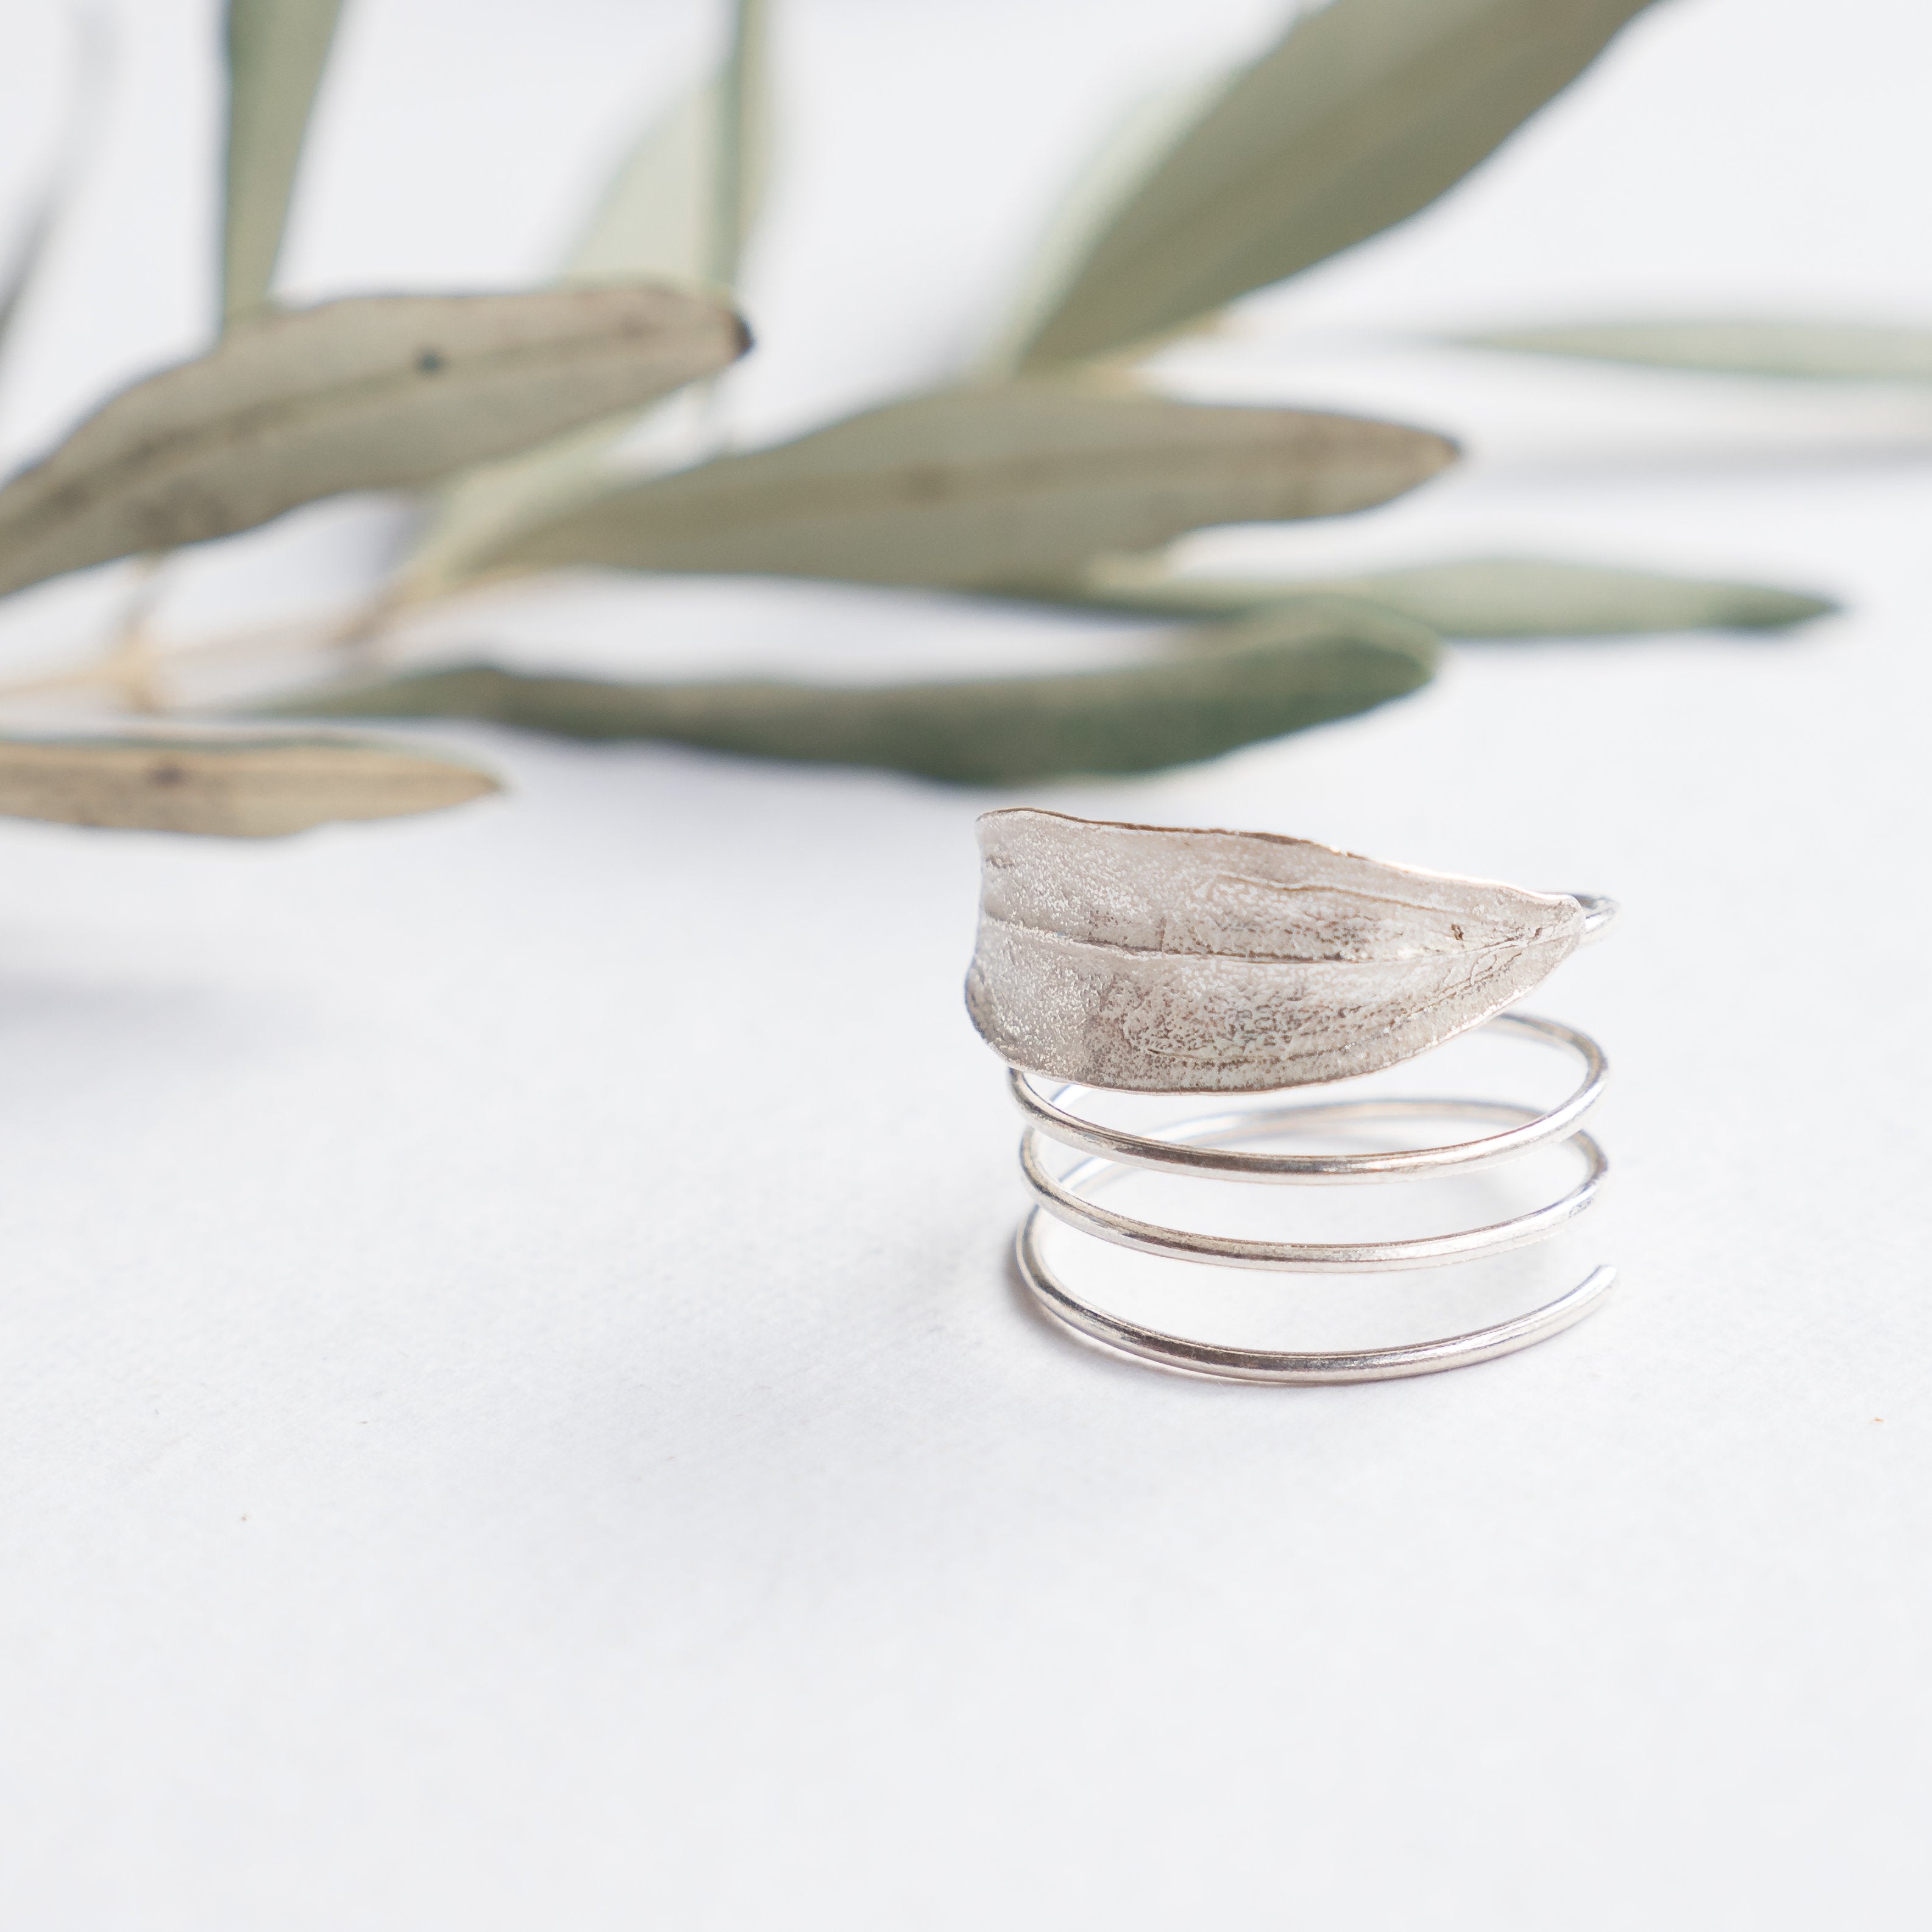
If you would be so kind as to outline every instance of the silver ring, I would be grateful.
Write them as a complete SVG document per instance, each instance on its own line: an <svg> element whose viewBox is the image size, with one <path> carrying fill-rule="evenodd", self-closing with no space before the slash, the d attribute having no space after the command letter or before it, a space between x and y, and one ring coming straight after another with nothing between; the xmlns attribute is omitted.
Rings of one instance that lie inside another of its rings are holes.
<svg viewBox="0 0 1932 1932"><path fill-rule="evenodd" d="M1066 1330L1111 1352L1180 1372L1216 1379L1270 1384L1312 1384L1396 1379L1467 1366L1514 1352L1562 1331L1593 1312L1616 1282L1616 1269L1600 1266L1568 1293L1523 1315L1466 1334L1426 1342L1350 1352L1247 1350L1195 1341L1146 1328L1097 1310L1072 1294L1038 1252L1037 1238L1042 1210L1036 1208L1022 1221L1016 1252L1023 1280L1042 1311Z"/></svg>
<svg viewBox="0 0 1932 1932"><path fill-rule="evenodd" d="M1616 1282L1616 1270L1601 1266L1567 1293L1520 1316L1464 1334L1413 1344L1340 1353L1231 1348L1171 1335L1106 1312L1075 1294L1046 1262L1040 1244L1043 1214L1118 1246L1164 1258L1290 1273L1366 1272L1447 1264L1525 1245L1545 1237L1592 1205L1608 1168L1600 1146L1574 1124L1603 1093L1609 1070L1600 1048L1579 1030L1525 1016L1503 1015L1486 1024L1575 1050L1586 1069L1583 1084L1563 1104L1544 1112L1508 1102L1416 1098L1302 1103L1186 1121L1153 1136L1096 1127L1048 1103L1016 1072L1012 1084L1030 1121L1022 1140L1022 1171L1038 1203L1022 1223L1016 1253L1022 1279L1044 1312L1081 1338L1142 1361L1214 1378L1297 1384L1394 1379L1495 1359L1559 1332L1591 1312ZM1267 1182L1396 1180L1443 1170L1467 1172L1564 1138L1576 1147L1586 1165L1582 1180L1561 1199L1498 1225L1417 1240L1350 1244L1248 1242L1141 1222L1095 1206L1091 1196L1135 1169L1180 1169L1232 1180ZM1437 1148L1403 1150L1393 1172L1388 1156L1267 1155L1211 1150L1213 1141L1347 1121L1442 1117L1501 1119L1516 1124L1504 1133ZM1107 1147L1063 1177L1054 1178L1040 1162L1038 1141L1046 1137L1083 1149L1102 1139Z"/></svg>
<svg viewBox="0 0 1932 1932"><path fill-rule="evenodd" d="M1022 1136L1020 1158L1023 1178L1040 1206L1063 1222L1120 1246L1166 1258L1273 1271L1316 1273L1339 1270L1385 1271L1455 1263L1520 1246L1547 1236L1593 1204L1609 1165L1598 1144L1588 1134L1574 1131L1567 1137L1584 1156L1587 1169L1580 1184L1559 1199L1498 1224L1446 1234L1393 1241L1342 1244L1262 1242L1175 1229L1126 1216L1094 1204L1090 1195L1134 1166L1154 1166L1153 1150L1206 1132L1230 1132L1227 1117L1217 1115L1142 1141L1143 1157L1133 1162L1096 1156L1060 1180L1048 1172L1039 1155L1040 1129L1030 1126ZM1503 1102L1389 1100L1275 1108L1251 1116L1245 1136L1289 1130L1334 1117L1405 1118L1451 1112L1540 1121L1534 1111ZM1438 1166L1453 1166L1460 1148L1417 1150ZM1223 1178L1244 1180L1282 1178L1240 1172L1228 1166L1219 1169Z"/></svg>
<svg viewBox="0 0 1932 1932"><path fill-rule="evenodd" d="M983 817L981 926L967 994L975 1026L1009 1064L1010 1092L1024 1117L1021 1171L1034 1201L1016 1243L1021 1278L1044 1313L1078 1336L1122 1356L1191 1375L1269 1383L1353 1382L1413 1376L1496 1358L1557 1334L1598 1306L1617 1277L1606 1267L1531 1311L1467 1333L1389 1347L1314 1352L1237 1348L1192 1340L1132 1322L1090 1304L1055 1273L1042 1246L1046 1216L1107 1243L1170 1260L1286 1273L1353 1274L1444 1265L1499 1253L1548 1237L1593 1205L1608 1169L1601 1148L1580 1124L1603 1094L1609 1069L1597 1043L1575 1028L1505 1010L1577 946L1607 932L1618 908L1595 895L1541 895L1484 881L1424 874L1275 836L1094 823L1022 808ZM1260 1241L1176 1228L1115 1212L1094 1197L1138 1170L1270 1185L1388 1182L1476 1170L1559 1144L1575 1148L1584 1172L1561 1197L1499 1222L1416 1238L1349 1242ZM1261 1095L1330 1084L1402 1063L1478 1027L1574 1054L1582 1078L1567 1098L1546 1109L1502 1100L1410 1097L1277 1103L1222 1110L1148 1135L1100 1124L1067 1104L1082 1091ZM1344 1124L1450 1118L1485 1122L1496 1130L1440 1145L1356 1154L1271 1152L1235 1144ZM1049 1171L1041 1149L1047 1140L1088 1156L1063 1175Z"/></svg>
<svg viewBox="0 0 1932 1932"><path fill-rule="evenodd" d="M1570 1049L1582 1060L1585 1076L1577 1089L1559 1106L1543 1113L1503 1103L1448 1100L1306 1103L1264 1112L1234 1113L1195 1122L1164 1137L1136 1135L1086 1120L1058 1105L1080 1083L1065 1082L1050 1096L1042 1095L1022 1069L1009 1068L1010 1090L1030 1128L1056 1142L1127 1165L1154 1169L1172 1169L1231 1179L1284 1183L1376 1181L1454 1168L1477 1168L1506 1160L1551 1142L1568 1138L1601 1097L1607 1082L1607 1063L1595 1042L1580 1031L1552 1021L1504 1013L1487 1021L1486 1028ZM1518 1123L1504 1132L1447 1147L1356 1155L1276 1154L1215 1150L1216 1138L1248 1138L1276 1119L1293 1125L1372 1118L1398 1104L1410 1114L1507 1118Z"/></svg>

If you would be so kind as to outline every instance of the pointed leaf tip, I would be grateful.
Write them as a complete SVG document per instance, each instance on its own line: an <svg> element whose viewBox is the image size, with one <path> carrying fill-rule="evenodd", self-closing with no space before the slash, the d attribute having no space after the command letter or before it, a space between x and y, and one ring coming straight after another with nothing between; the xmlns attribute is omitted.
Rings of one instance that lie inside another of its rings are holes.
<svg viewBox="0 0 1932 1932"><path fill-rule="evenodd" d="M1401 424L1294 410L1197 404L1031 382L941 392L873 410L772 449L722 458L676 475L628 485L502 540L478 566L512 571L588 566L682 572L772 574L950 587L982 586L1064 572L1103 551L1146 548L1204 525L1335 515L1376 506L1430 480L1456 458L1456 445L1435 433Z"/></svg>
<svg viewBox="0 0 1932 1932"><path fill-rule="evenodd" d="M0 488L0 592L120 556L207 540L255 526L299 504L350 490L401 488L512 451L656 397L729 364L746 340L738 317L716 302L656 285L640 284L494 296L362 297L253 319L230 332L210 353L136 383L106 403L49 456Z"/></svg>

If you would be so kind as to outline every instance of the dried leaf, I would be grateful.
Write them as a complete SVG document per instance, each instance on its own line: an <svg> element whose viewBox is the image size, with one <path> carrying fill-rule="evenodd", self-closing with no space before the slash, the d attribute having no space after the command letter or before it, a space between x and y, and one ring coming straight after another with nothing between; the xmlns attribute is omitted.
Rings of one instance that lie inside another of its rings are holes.
<svg viewBox="0 0 1932 1932"><path fill-rule="evenodd" d="M1100 1088L1160 1092L1264 1090L1364 1074L1420 1053L1500 1011L1531 989L1582 940L1587 913L1577 900L1382 863L1303 840L1264 834L1095 823L1030 808L990 813L978 821L983 863L980 926L966 990L968 1010L981 1035L1012 1064Z"/></svg>
<svg viewBox="0 0 1932 1932"><path fill-rule="evenodd" d="M1214 645L1145 666L1094 674L842 688L772 682L630 684L515 673L485 664L430 670L370 685L310 693L276 707L281 715L472 718L589 740L655 739L764 758L881 767L963 784L1009 784L1080 772L1131 773L1214 757L1237 747L1355 713L1412 691L1428 681L1436 661L1436 640L1422 628L1372 608L1339 604L1298 605L1214 629Z"/></svg>
<svg viewBox="0 0 1932 1932"><path fill-rule="evenodd" d="M297 504L345 490L408 485L638 404L724 366L746 346L742 324L718 303L647 285L484 296L362 298L256 318L236 328L208 355L136 384L106 403L50 456L0 488L0 592L119 556L215 538L262 524Z"/></svg>
<svg viewBox="0 0 1932 1932"><path fill-rule="evenodd" d="M1485 559L1394 569L1349 576L1300 579L1182 577L1134 560L1100 563L1075 583L1020 592L1046 601L1179 618L1239 616L1288 598L1310 596L1358 598L1408 616L1442 636L1482 638L1601 636L1699 630L1781 629L1835 612L1840 607L1829 598L1792 590L1546 560Z"/></svg>
<svg viewBox="0 0 1932 1932"><path fill-rule="evenodd" d="M1114 352L1177 328L1246 293L1293 274L1414 214L1453 186L1585 68L1648 0L1337 0L1298 20L1276 46L1240 72L1096 236L1077 274L1024 349L1020 366L1036 368Z"/></svg>
<svg viewBox="0 0 1932 1932"><path fill-rule="evenodd" d="M496 779L476 766L387 743L338 738L214 736L180 738L142 736L77 740L0 738L0 814L84 826L248 838L288 835L329 821L387 818L444 809L500 790Z"/></svg>
<svg viewBox="0 0 1932 1932"><path fill-rule="evenodd" d="M727 65L655 120L622 163L565 265L562 279L572 284L650 278L730 289L768 181L771 142L763 4L743 0ZM466 580L478 559L513 533L602 495L612 476L614 452L639 419L630 411L535 450L466 472L440 492L399 574L405 596L418 599L448 591Z"/></svg>
<svg viewBox="0 0 1932 1932"><path fill-rule="evenodd" d="M491 567L513 571L586 564L683 572L770 574L947 586L986 585L1064 572L1105 550L1144 548L1202 525L1335 514L1377 505L1427 480L1454 458L1454 445L1430 432L1353 418L1277 409L1224 407L1031 383L937 394L877 409L771 450L723 458L672 476L634 484L508 542L488 557Z"/></svg>
<svg viewBox="0 0 1932 1932"><path fill-rule="evenodd" d="M228 0L225 38L229 89L223 253L223 314L229 320L261 308L268 299L309 117L329 54L341 0Z"/></svg>
<svg viewBox="0 0 1932 1932"><path fill-rule="evenodd" d="M1828 324L1740 321L1661 321L1642 323L1586 325L1496 332L1464 339L1474 346L1522 352L1603 360L1663 368L1777 377L1881 381L1932 380L1932 329L1851 323Z"/></svg>

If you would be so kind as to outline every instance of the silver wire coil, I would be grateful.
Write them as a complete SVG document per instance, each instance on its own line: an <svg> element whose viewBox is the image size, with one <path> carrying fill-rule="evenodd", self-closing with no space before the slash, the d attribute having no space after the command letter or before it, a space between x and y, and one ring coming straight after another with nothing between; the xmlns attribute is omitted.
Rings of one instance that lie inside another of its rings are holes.
<svg viewBox="0 0 1932 1932"><path fill-rule="evenodd" d="M1042 1252L1043 1215L1104 1241L1162 1258L1228 1268L1338 1274L1418 1268L1472 1260L1543 1240L1587 1210L1598 1197L1608 1166L1601 1149L1580 1125L1603 1094L1609 1070L1601 1049L1585 1033L1552 1021L1506 1012L1484 1022L1484 1028L1573 1053L1582 1064L1582 1081L1565 1100L1547 1110L1494 1100L1397 1098L1303 1102L1217 1113L1146 1135L1098 1124L1062 1104L1082 1088L1071 1082L1042 1090L1022 1069L1010 1068L1011 1090L1027 1122L1020 1147L1022 1172L1036 1203L1018 1230L1016 1261L1027 1288L1047 1316L1084 1340L1134 1359L1198 1376L1260 1383L1303 1384L1389 1379L1461 1366L1516 1351L1562 1330L1594 1310L1616 1282L1616 1270L1601 1266L1558 1298L1504 1322L1438 1340L1350 1352L1302 1352L1237 1348L1185 1339L1109 1314L1073 1292ZM1132 1218L1100 1204L1094 1197L1136 1169L1266 1185L1382 1183L1489 1167L1565 1142L1583 1156L1583 1178L1560 1198L1494 1224L1419 1238L1349 1243L1262 1241L1202 1233ZM1448 1118L1497 1123L1498 1132L1442 1146L1354 1154L1262 1152L1229 1144L1348 1125ZM1056 1177L1042 1156L1042 1140L1088 1154L1072 1171Z"/></svg>

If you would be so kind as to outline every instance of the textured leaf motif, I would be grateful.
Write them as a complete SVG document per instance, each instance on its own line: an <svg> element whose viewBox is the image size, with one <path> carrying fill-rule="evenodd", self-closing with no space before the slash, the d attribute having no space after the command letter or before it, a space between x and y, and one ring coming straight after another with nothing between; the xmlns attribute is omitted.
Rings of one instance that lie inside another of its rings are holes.
<svg viewBox="0 0 1932 1932"><path fill-rule="evenodd" d="M1582 941L1587 913L1576 898L1412 870L1276 835L1096 823L1027 808L987 814L979 822L982 865L980 928L966 987L968 1009L981 1035L1010 1063L1049 1076L1104 1088L1161 1092L1264 1090L1364 1074L1418 1054L1502 1010L1530 990Z"/></svg>
<svg viewBox="0 0 1932 1932"><path fill-rule="evenodd" d="M1249 292L1287 278L1414 214L1453 186L1580 73L1650 0L1336 0L1297 22L1279 44L1238 75L1101 228L1059 302L1043 316L1019 362L1033 369L1114 352L1174 330Z"/></svg>
<svg viewBox="0 0 1932 1932"><path fill-rule="evenodd" d="M1217 626L1186 654L1147 665L1100 673L842 688L780 682L629 683L518 674L486 664L420 672L368 686L304 694L277 707L279 716L477 718L586 740L654 739L756 757L880 767L963 784L1016 784L1079 772L1133 772L1216 756L1237 747L1360 712L1418 688L1432 674L1436 641L1418 626L1362 606L1309 604L1270 611L1246 624Z"/></svg>
<svg viewBox="0 0 1932 1932"><path fill-rule="evenodd" d="M550 436L662 394L728 364L746 345L742 323L722 304L662 287L641 286L483 296L362 298L267 316L236 327L208 355L141 382L110 400L50 456L0 488L0 592L117 556L219 537L260 524L298 504L346 490L406 486Z"/></svg>
<svg viewBox="0 0 1932 1932"><path fill-rule="evenodd" d="M342 739L236 736L174 738L144 736L124 739L0 739L0 814L83 826L247 838L284 836L331 821L386 818L448 808L500 789L492 776L470 764L388 744Z"/></svg>
<svg viewBox="0 0 1932 1932"><path fill-rule="evenodd" d="M587 565L685 572L771 574L946 586L988 586L1065 571L1103 551L1148 548L1202 525L1337 514L1379 504L1425 482L1454 459L1455 446L1431 432L1364 419L1280 409L1224 407L1032 382L938 394L888 405L770 450L722 458L678 475L639 483L508 541L486 560L506 571Z"/></svg>
<svg viewBox="0 0 1932 1932"><path fill-rule="evenodd" d="M229 92L223 248L223 313L229 320L256 310L268 300L312 105L326 68L340 8L340 0L229 0L225 28Z"/></svg>

